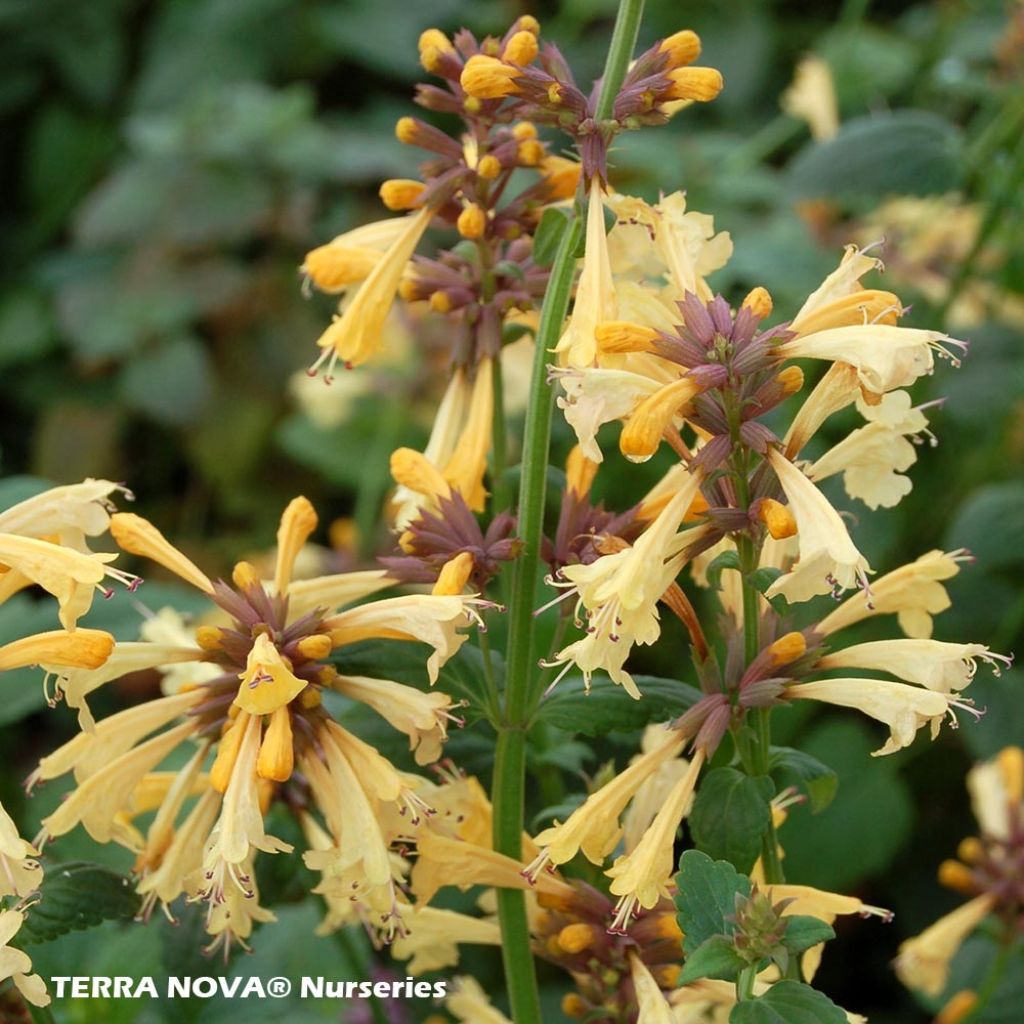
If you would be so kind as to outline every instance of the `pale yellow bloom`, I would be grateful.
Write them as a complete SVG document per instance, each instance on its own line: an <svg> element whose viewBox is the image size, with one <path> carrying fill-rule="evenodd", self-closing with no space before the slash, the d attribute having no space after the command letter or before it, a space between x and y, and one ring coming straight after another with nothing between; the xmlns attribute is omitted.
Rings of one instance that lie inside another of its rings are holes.
<svg viewBox="0 0 1024 1024"><path fill-rule="evenodd" d="M103 631L83 628L70 633L65 631L53 631L32 635L0 646L0 672L33 665L50 666L47 671L58 671L65 668L93 670L99 668L109 656L114 646L113 636Z"/></svg>
<svg viewBox="0 0 1024 1024"><path fill-rule="evenodd" d="M438 759L447 736L447 723L453 719L453 702L448 694L440 692L426 692L394 681L357 676L341 676L333 686L338 691L373 708L395 728L408 736L417 764L428 764Z"/></svg>
<svg viewBox="0 0 1024 1024"><path fill-rule="evenodd" d="M319 577L291 582L288 588L289 606L289 616L294 619L318 608L331 612L394 585L396 581L388 577L385 570L372 569Z"/></svg>
<svg viewBox="0 0 1024 1024"><path fill-rule="evenodd" d="M639 955L634 954L629 955L630 971L636 995L638 1009L637 1024L674 1024L673 1011L651 973Z"/></svg>
<svg viewBox="0 0 1024 1024"><path fill-rule="evenodd" d="M479 620L475 607L479 602L471 596L408 595L370 603L346 610L324 622L335 646L373 637L419 641L433 646L433 652L426 662L430 683L436 682L441 667L456 653L467 638L460 630Z"/></svg>
<svg viewBox="0 0 1024 1024"><path fill-rule="evenodd" d="M786 688L785 696L795 699L812 699L857 710L887 725L890 730L889 739L873 756L892 753L912 743L919 729L928 726L933 740L938 733L943 719L947 714L956 722L951 708L971 710L969 705L955 699L948 694L902 683L862 678L841 678L793 684Z"/></svg>
<svg viewBox="0 0 1024 1024"><path fill-rule="evenodd" d="M619 898L613 928L624 928L638 908L651 909L668 891L668 884L673 871L673 852L676 833L692 802L697 780L705 759L705 752L701 749L694 753L687 772L676 784L652 823L633 851L618 858L606 873L611 880L610 892Z"/></svg>
<svg viewBox="0 0 1024 1024"><path fill-rule="evenodd" d="M1024 801L1024 752L1018 747L1006 747L993 758L975 765L967 774L967 784L975 817L984 835L999 840L1005 840L1009 837L1012 826L1011 817L1020 813L1019 809Z"/></svg>
<svg viewBox="0 0 1024 1024"><path fill-rule="evenodd" d="M102 582L108 577L133 588L138 582L136 578L108 565L117 558L116 553L85 553L40 539L5 533L0 535L0 565L20 573L55 597L59 605L59 618L65 629L74 630L78 619L89 611L96 590L109 596Z"/></svg>
<svg viewBox="0 0 1024 1024"><path fill-rule="evenodd" d="M15 895L22 898L39 888L43 874L41 865L34 858L38 855L36 849L19 835L15 824L4 807L0 803L0 897Z"/></svg>
<svg viewBox="0 0 1024 1024"><path fill-rule="evenodd" d="M287 666L277 648L266 633L257 637L249 654L246 670L239 676L241 683L234 704L252 715L267 715L293 701L309 683L296 677Z"/></svg>
<svg viewBox="0 0 1024 1024"><path fill-rule="evenodd" d="M382 260L386 251L396 244L408 226L406 218L388 218L379 221L371 222L339 235L330 241L307 254L301 269L307 280L320 290L329 293L338 293L366 278L377 264Z"/></svg>
<svg viewBox="0 0 1024 1024"><path fill-rule="evenodd" d="M8 945L24 923L24 913L14 909L0 911L0 982L11 979L18 990L25 999L34 1006L46 1006L51 1002L44 983L39 974L31 974L32 961L24 951Z"/></svg>
<svg viewBox="0 0 1024 1024"><path fill-rule="evenodd" d="M683 741L662 728L658 730L661 742L646 750L612 780L592 794L561 823L557 823L537 834L535 841L542 851L541 855L528 871L534 878L547 863L561 864L570 860L581 850L592 864L603 865L606 857L616 846L623 833L619 820L630 801L636 797L642 786L665 766L683 763L676 760L683 747Z"/></svg>
<svg viewBox="0 0 1024 1024"><path fill-rule="evenodd" d="M120 491L130 498L130 494L122 485L106 480L89 478L80 483L51 488L12 506L0 513L0 533L9 533L38 538L55 536L60 544L85 551L85 537L96 537L108 530L112 508L111 495Z"/></svg>
<svg viewBox="0 0 1024 1024"><path fill-rule="evenodd" d="M775 449L769 449L767 460L776 474L788 500L798 528L799 560L791 571L779 577L767 591L768 598L781 594L791 601L804 601L816 595L830 593L856 586L866 587L866 575L872 571L866 560L853 543L840 516L805 474Z"/></svg>
<svg viewBox="0 0 1024 1024"><path fill-rule="evenodd" d="M594 363L597 355L595 333L598 324L616 317L615 291L605 226L602 188L599 178L594 176L589 192L583 265L577 286L573 309L568 323L556 347L563 364L573 367L588 367Z"/></svg>
<svg viewBox="0 0 1024 1024"><path fill-rule="evenodd" d="M869 420L868 424L855 430L817 459L806 471L808 478L817 483L837 473L843 473L846 492L851 497L860 499L871 509L894 507L913 488L910 479L902 474L918 460L914 441L927 432L928 420L920 408L912 408L910 396L904 390L885 394L877 406L858 403L861 412Z"/></svg>
<svg viewBox="0 0 1024 1024"><path fill-rule="evenodd" d="M791 116L807 122L813 138L819 141L828 140L837 134L839 127L839 113L831 71L827 61L814 55L809 55L801 60L797 65L793 81L781 96L781 108Z"/></svg>
<svg viewBox="0 0 1024 1024"><path fill-rule="evenodd" d="M871 602L867 602L860 596L854 596L842 603L816 626L816 632L826 636L870 617L881 614L896 614L900 627L907 636L918 639L929 639L933 628L932 617L950 607L951 603L943 583L959 573L959 563L970 559L965 550L960 549L947 553L935 549L874 581L871 587Z"/></svg>
<svg viewBox="0 0 1024 1024"><path fill-rule="evenodd" d="M637 790L622 819L622 838L624 851L628 852L635 848L674 787L689 769L689 762L680 755L660 763L654 772L646 777ZM641 752L633 759L633 763L661 747L666 741L666 727L662 724L647 726L641 740Z"/></svg>
<svg viewBox="0 0 1024 1024"><path fill-rule="evenodd" d="M971 900L941 918L920 934L901 943L894 967L901 981L909 988L920 990L931 996L940 995L948 980L950 962L964 941L990 913L995 903L995 896L986 893Z"/></svg>
<svg viewBox="0 0 1024 1024"><path fill-rule="evenodd" d="M328 382L332 379L336 362L340 360L347 366L357 366L372 358L378 349L385 321L393 302L404 271L433 215L432 209L423 208L405 217L403 229L344 304L344 310L323 333L317 343L323 351L310 370L315 373L326 362Z"/></svg>
<svg viewBox="0 0 1024 1024"><path fill-rule="evenodd" d="M1000 663L1009 664L1010 658L992 654L987 646L976 644L961 644L925 639L892 639L859 644L826 655L817 662L817 669L855 668L885 671L900 678L943 693L961 690L970 684L976 672L978 659L987 663L999 674Z"/></svg>
<svg viewBox="0 0 1024 1024"><path fill-rule="evenodd" d="M458 944L501 945L500 928L494 919L472 917L454 911L426 906L418 906L402 916L406 934L397 936L391 947L391 955L397 959L409 961L405 968L413 975L454 967L458 962Z"/></svg>
<svg viewBox="0 0 1024 1024"><path fill-rule="evenodd" d="M493 1007L484 991L476 980L467 976L459 976L454 979L453 992L445 1001L446 1009L456 1017L461 1024L513 1024L508 1018Z"/></svg>

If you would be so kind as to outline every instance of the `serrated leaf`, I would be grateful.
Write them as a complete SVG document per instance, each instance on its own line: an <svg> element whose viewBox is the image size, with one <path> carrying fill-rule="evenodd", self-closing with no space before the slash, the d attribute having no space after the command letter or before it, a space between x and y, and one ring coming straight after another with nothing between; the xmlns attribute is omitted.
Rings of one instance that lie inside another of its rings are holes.
<svg viewBox="0 0 1024 1024"><path fill-rule="evenodd" d="M785 918L786 928L782 941L784 946L793 954L799 954L814 946L835 938L835 933L831 926L818 918L808 915L794 915Z"/></svg>
<svg viewBox="0 0 1024 1024"><path fill-rule="evenodd" d="M624 689L606 677L595 678L589 692L585 689L582 677L570 677L559 683L552 695L539 706L537 718L565 730L589 736L603 735L614 730L625 731L639 729L652 722L665 721L682 714L703 696L695 687L679 681L650 676L634 676L642 697L636 701Z"/></svg>
<svg viewBox="0 0 1024 1024"><path fill-rule="evenodd" d="M710 588L717 591L721 589L721 574L725 569L740 570L739 554L735 551L723 551L714 558L706 570L706 577Z"/></svg>
<svg viewBox="0 0 1024 1024"><path fill-rule="evenodd" d="M552 264L562 235L569 225L570 217L568 210L551 206L544 212L534 236L532 255L533 260L538 266L547 267Z"/></svg>
<svg viewBox="0 0 1024 1024"><path fill-rule="evenodd" d="M128 878L100 865L82 862L71 862L49 869L40 887L40 901L29 910L24 924L17 934L22 944L46 942L72 931L87 929L107 920L126 920L136 917L142 902Z"/></svg>
<svg viewBox="0 0 1024 1024"><path fill-rule="evenodd" d="M676 878L677 888L675 899L678 921L684 936L683 949L688 954L694 952L706 941L716 935L732 935L736 926L727 919L735 913L737 895L749 897L751 890L750 878L739 873L729 862L713 860L706 854L696 850L689 850L682 853Z"/></svg>
<svg viewBox="0 0 1024 1024"><path fill-rule="evenodd" d="M728 981L734 981L742 969L746 966L746 962L738 953L731 939L724 935L716 935L706 940L691 954L686 959L678 984L683 986L704 978Z"/></svg>
<svg viewBox="0 0 1024 1024"><path fill-rule="evenodd" d="M923 111L904 110L885 114L856 118L846 122L833 139L804 148L791 163L788 174L790 191L802 198L828 197L833 200L873 200L889 195L930 195L945 192L957 187L962 177L963 149L961 136L956 126L938 115Z"/></svg>
<svg viewBox="0 0 1024 1024"><path fill-rule="evenodd" d="M750 871L760 853L762 840L771 822L770 800L774 793L774 785L768 776L750 777L729 766L711 770L701 783L689 820L694 841L698 849L717 859L729 861L742 871Z"/></svg>
<svg viewBox="0 0 1024 1024"><path fill-rule="evenodd" d="M794 776L806 791L812 812L818 813L826 808L835 796L838 786L838 777L835 771L812 755L803 751L787 747L772 747L770 754L770 768L773 773L777 770L786 775Z"/></svg>
<svg viewBox="0 0 1024 1024"><path fill-rule="evenodd" d="M847 1018L845 1012L833 1003L828 997L805 984L791 980L783 980L774 985L762 996L737 1003L729 1017L730 1024L846 1024Z"/></svg>

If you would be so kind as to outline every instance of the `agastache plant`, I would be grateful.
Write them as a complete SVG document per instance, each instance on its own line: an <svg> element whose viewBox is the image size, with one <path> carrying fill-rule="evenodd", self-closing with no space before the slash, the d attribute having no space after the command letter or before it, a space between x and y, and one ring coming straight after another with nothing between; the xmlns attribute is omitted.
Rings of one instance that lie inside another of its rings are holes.
<svg viewBox="0 0 1024 1024"><path fill-rule="evenodd" d="M811 986L837 916L891 918L889 910L784 877L788 809L814 795L780 783L797 752L773 743L773 720L805 700L854 710L883 725L879 757L982 713L966 692L980 664L998 673L1011 660L981 644L932 640L932 619L951 604L945 586L971 556L934 550L887 572L859 547L830 477L875 513L902 500L938 403L915 403L910 389L942 361L958 367L968 344L939 331L907 326L901 297L878 286L879 256L852 245L799 309L778 311L764 286L731 300L708 283L733 252L710 215L688 208L684 182L669 180L656 203L615 190L614 143L620 133L663 125L724 88L719 71L698 65L700 38L684 28L634 56L643 3L621 0L603 76L586 88L528 14L499 37L426 30L419 39L420 64L431 77L414 95L427 117L402 116L395 135L423 159L409 177L383 182L379 197L392 214L312 248L300 266L307 288L340 297L309 372L330 381L378 356L395 306L412 305L445 325L448 374L424 450L402 445L389 458L395 486L384 511L391 543L378 568L304 578L297 566L320 521L301 495L283 509L270 571L239 559L225 580L210 575L146 519L112 508L115 483L86 480L0 514L0 600L33 583L55 596L62 627L0 647L0 669L42 665L50 698L77 711L80 732L38 762L29 787L70 774L75 785L29 845L0 807L0 897L17 901L0 912L7 974L34 1005L49 998L23 950L6 947L30 912L42 847L76 828L131 850L140 917L198 903L211 953L248 949L274 913L260 902L256 865L291 857L315 873L324 934L359 924L413 974L456 967L462 944L500 946L512 1021L540 1024L537 960L566 974L565 1016L595 1024L856 1019ZM981 831L941 873L972 901L903 947L895 969L908 985L938 994L957 944L991 914L1008 933L1020 927L1021 757L1015 748L974 770L969 783L982 802ZM139 581L85 542L107 532L125 554L162 567L196 590L207 608L198 621L154 614L133 641L77 626L108 578L134 589ZM528 752L542 792L551 780L551 727L601 734L619 727L600 702L647 728L627 765L607 764L538 828L526 815ZM96 721L89 702L99 688L142 669L162 676L164 694ZM511 438L503 367L511 341L534 338L523 437ZM415 771L392 762L337 709L366 707L407 740ZM466 727L494 754L488 785L443 757L451 729ZM639 464L667 459L659 480L598 500L605 458ZM472 977L454 983L447 1009L463 1022L508 1021ZM655 646L681 669L655 702L642 669L643 648ZM901 637L852 643L850 628L872 617L895 618ZM577 440L561 472L551 463L552 420L557 413ZM414 680L389 678L389 648L417 644ZM823 424L844 411L857 426L811 458ZM447 887L485 887L476 907L454 911L436 897ZM301 852L273 830L290 817ZM419 252L435 232L445 247Z"/></svg>

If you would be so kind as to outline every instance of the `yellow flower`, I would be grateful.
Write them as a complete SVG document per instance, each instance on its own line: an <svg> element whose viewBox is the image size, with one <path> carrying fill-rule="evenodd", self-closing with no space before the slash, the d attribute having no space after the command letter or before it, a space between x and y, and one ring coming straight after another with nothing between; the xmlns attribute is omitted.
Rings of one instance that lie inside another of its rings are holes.
<svg viewBox="0 0 1024 1024"><path fill-rule="evenodd" d="M638 955L633 954L629 956L630 971L637 999L638 1013L635 1024L675 1024L675 1016L672 1009L650 971Z"/></svg>
<svg viewBox="0 0 1024 1024"><path fill-rule="evenodd" d="M121 485L108 480L88 478L81 483L54 487L14 505L0 513L0 533L10 533L37 538L56 537L59 543L81 551L85 549L85 538L98 536L107 531L113 506L110 496L119 491L131 500L131 493Z"/></svg>
<svg viewBox="0 0 1024 1024"><path fill-rule="evenodd" d="M477 366L475 377L470 381L464 368L456 367L437 412L428 443L422 454L407 448L398 449L391 457L391 472L398 485L393 499L396 529L404 529L424 508L436 510L438 499L449 497L453 490L458 491L473 511L483 511L487 494L483 483L491 445L493 410L493 367L491 359L485 358Z"/></svg>
<svg viewBox="0 0 1024 1024"><path fill-rule="evenodd" d="M495 919L471 917L454 911L426 906L418 906L402 917L406 932L393 942L390 953L398 960L409 960L406 969L413 975L454 967L458 962L458 944L501 945L500 929Z"/></svg>
<svg viewBox="0 0 1024 1024"><path fill-rule="evenodd" d="M947 553L936 549L874 581L871 587L871 603L858 596L852 597L841 604L815 627L817 632L826 636L873 616L881 614L897 614L900 627L907 636L918 639L929 639L933 628L932 617L950 607L951 602L942 583L959 573L959 564L971 557L962 549Z"/></svg>
<svg viewBox="0 0 1024 1024"><path fill-rule="evenodd" d="M632 678L622 667L634 644L652 644L660 634L657 604L676 577L685 561L686 546L694 539L692 531L676 532L698 494L703 475L696 472L687 474L675 493L634 545L601 557L592 563L566 566L561 571L565 587L578 593L578 605L586 609L588 625L586 635L558 652L553 663L565 665L559 678L574 664L582 671L587 682L594 671L603 669L637 699L641 696Z"/></svg>
<svg viewBox="0 0 1024 1024"><path fill-rule="evenodd" d="M22 996L34 1006L47 1006L50 1002L50 997L46 991L45 984L39 974L30 974L33 965L27 954L9 944L24 923L24 913L13 909L0 911L0 981L11 979Z"/></svg>
<svg viewBox="0 0 1024 1024"><path fill-rule="evenodd" d="M457 976L453 982L453 993L446 998L445 1007L463 1024L513 1024L510 1020L491 1005L487 996L477 981L467 976Z"/></svg>
<svg viewBox="0 0 1024 1024"><path fill-rule="evenodd" d="M98 590L106 596L111 594L103 585L104 578L114 579L134 590L139 583L139 579L109 565L118 555L111 553L84 553L43 540L5 533L0 535L0 564L21 574L32 582L39 585L58 600L60 622L67 630L74 630L78 619L90 610L94 594Z"/></svg>
<svg viewBox="0 0 1024 1024"><path fill-rule="evenodd" d="M673 852L676 833L691 805L698 777L705 760L705 752L697 749L692 758L687 771L674 786L652 823L633 850L618 858L606 873L611 879L610 892L619 897L613 929L623 930L640 908L651 909L667 892L673 868Z"/></svg>
<svg viewBox="0 0 1024 1024"><path fill-rule="evenodd" d="M826 655L817 662L816 669L854 668L884 671L903 679L946 694L965 688L973 680L979 659L991 665L998 675L1001 663L1008 666L1012 659L991 652L987 646L976 644L959 644L926 639L892 639L858 644Z"/></svg>
<svg viewBox="0 0 1024 1024"><path fill-rule="evenodd" d="M568 323L556 347L563 364L572 367L588 367L595 362L597 351L594 331L601 322L616 318L615 291L604 219L604 206L600 180L595 177L591 184L589 193L583 266L577 285L573 309Z"/></svg>
<svg viewBox="0 0 1024 1024"><path fill-rule="evenodd" d="M339 359L348 367L359 365L370 359L378 350L384 323L395 297L402 275L433 215L433 211L426 207L405 217L402 231L345 302L343 311L323 333L316 344L324 351L310 369L311 375L327 364L326 380L332 380L336 363Z"/></svg>
<svg viewBox="0 0 1024 1024"><path fill-rule="evenodd" d="M971 711L970 706L944 693L915 686L882 680L859 678L841 678L793 684L785 689L786 698L817 700L836 705L855 709L887 725L890 730L890 739L872 756L878 756L892 753L912 743L918 730L927 725L934 740L947 713L953 718L952 708Z"/></svg>
<svg viewBox="0 0 1024 1024"><path fill-rule="evenodd" d="M766 592L768 597L781 594L791 601L804 601L818 594L834 593L855 586L867 587L866 575L872 571L866 560L854 545L840 516L822 494L801 471L775 449L770 449L767 458L787 497L798 528L799 560L791 571L779 577Z"/></svg>
<svg viewBox="0 0 1024 1024"><path fill-rule="evenodd" d="M781 108L790 116L806 121L815 140L824 141L836 136L839 128L839 111L831 71L827 62L819 57L811 55L802 59L797 65L793 81L781 97Z"/></svg>
<svg viewBox="0 0 1024 1024"><path fill-rule="evenodd" d="M869 421L867 425L856 429L821 456L806 471L809 480L819 482L837 473L843 473L846 492L851 497L860 499L870 508L893 507L913 489L910 479L902 474L916 462L917 457L914 441L927 432L928 420L919 408L911 408L910 396L904 390L885 394L877 406L858 403L859 410Z"/></svg>
<svg viewBox="0 0 1024 1024"><path fill-rule="evenodd" d="M605 858L614 849L622 834L619 820L628 803L636 797L642 786L666 765L686 765L677 760L684 742L661 728L660 743L645 751L611 781L592 794L562 823L557 823L538 834L534 840L541 849L541 854L528 869L529 876L535 879L548 863L559 865L572 859L580 850L592 864L603 865Z"/></svg>
<svg viewBox="0 0 1024 1024"><path fill-rule="evenodd" d="M407 228L406 218L389 218L384 220L369 223L335 237L331 242L316 248L308 253L300 269L306 279L322 291L335 294L365 279Z"/></svg>
<svg viewBox="0 0 1024 1024"><path fill-rule="evenodd" d="M994 908L995 900L994 895L986 894L977 897L941 918L920 934L901 943L894 965L897 974L904 985L932 996L940 995L948 980L950 962L965 940Z"/></svg>
<svg viewBox="0 0 1024 1024"><path fill-rule="evenodd" d="M0 806L0 897L13 895L24 897L37 889L42 880L42 867L36 859L37 851L33 846L21 838L13 821L1 803Z"/></svg>
<svg viewBox="0 0 1024 1024"><path fill-rule="evenodd" d="M984 835L998 841L1007 840L1015 826L1014 821L1020 818L1024 795L1024 751L1019 747L1006 747L993 758L976 765L968 772L967 783L974 813Z"/></svg>
<svg viewBox="0 0 1024 1024"><path fill-rule="evenodd" d="M63 631L53 631L34 635L0 646L0 672L33 665L43 665L49 673L65 669L77 669L96 670L106 661L114 647L114 638L104 631L82 628L70 633Z"/></svg>

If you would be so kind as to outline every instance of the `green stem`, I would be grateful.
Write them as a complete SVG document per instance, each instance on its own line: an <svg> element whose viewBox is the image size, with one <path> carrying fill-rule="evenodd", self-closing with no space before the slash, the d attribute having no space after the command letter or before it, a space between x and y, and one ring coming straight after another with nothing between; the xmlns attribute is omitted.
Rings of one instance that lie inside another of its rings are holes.
<svg viewBox="0 0 1024 1024"><path fill-rule="evenodd" d="M611 118L615 99L626 73L635 47L643 12L644 0L620 0L616 20L603 74L601 90L594 118L599 122Z"/></svg>
<svg viewBox="0 0 1024 1024"><path fill-rule="evenodd" d="M52 1011L49 1006L35 1006L26 1002L26 1004L34 1024L55 1024L55 1018Z"/></svg>
<svg viewBox="0 0 1024 1024"><path fill-rule="evenodd" d="M504 715L498 729L493 786L493 835L495 851L521 859L525 799L526 731L539 695L535 657L533 608L540 561L554 393L547 380L549 351L555 347L568 310L575 270L575 253L582 236L582 218L576 214L562 235L551 271L537 334L524 434L519 501L519 537L524 547L513 568L509 607L509 635ZM524 897L520 890L498 889L498 905L503 961L514 1024L541 1024L541 1014ZM644 0L621 0L597 106L598 120L609 117L634 49Z"/></svg>
<svg viewBox="0 0 1024 1024"><path fill-rule="evenodd" d="M346 929L342 928L333 933L355 976L367 979L371 978L372 963L371 958L363 953L358 947ZM373 1024L388 1024L388 1018L383 1005L379 997L371 993L368 1002Z"/></svg>

